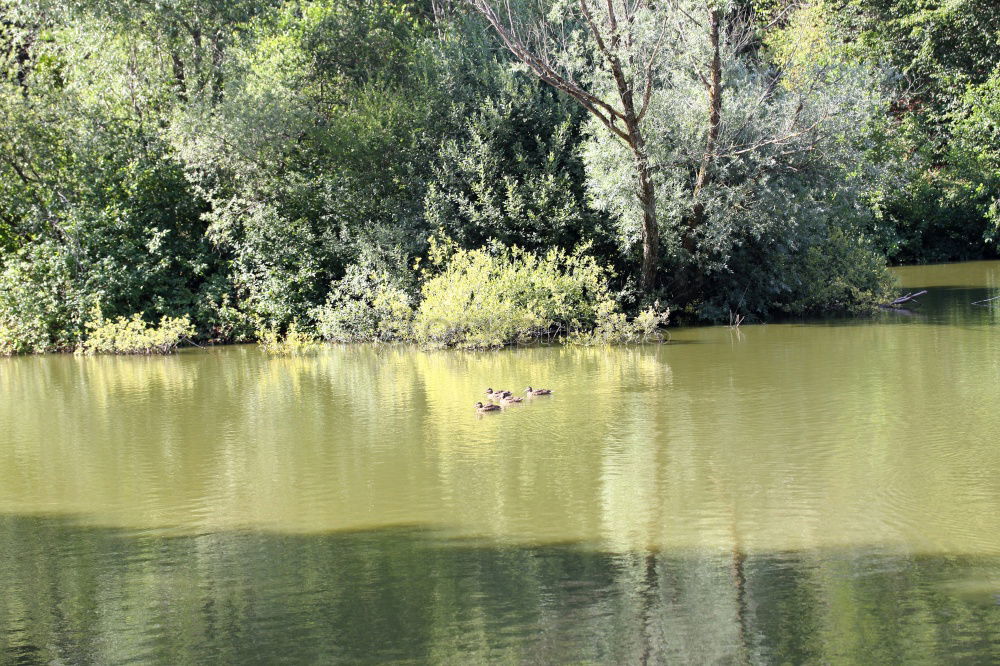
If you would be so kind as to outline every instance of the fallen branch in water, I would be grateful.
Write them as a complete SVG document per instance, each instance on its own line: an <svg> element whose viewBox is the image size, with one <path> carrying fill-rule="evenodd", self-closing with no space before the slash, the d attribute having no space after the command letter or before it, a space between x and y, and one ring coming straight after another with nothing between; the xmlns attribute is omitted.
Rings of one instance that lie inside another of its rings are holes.
<svg viewBox="0 0 1000 666"><path fill-rule="evenodd" d="M193 340L189 337L185 336L183 340L196 347L201 348L205 348L204 346L199 344Z"/></svg>
<svg viewBox="0 0 1000 666"><path fill-rule="evenodd" d="M971 305L978 305L990 302L995 300L1000 299L1000 295L987 299L982 300L971 303Z"/></svg>
<svg viewBox="0 0 1000 666"><path fill-rule="evenodd" d="M898 306L909 301L914 300L918 297L928 293L927 290L922 290L914 293L909 293L894 300L889 303L880 305L883 308L898 308Z"/></svg>

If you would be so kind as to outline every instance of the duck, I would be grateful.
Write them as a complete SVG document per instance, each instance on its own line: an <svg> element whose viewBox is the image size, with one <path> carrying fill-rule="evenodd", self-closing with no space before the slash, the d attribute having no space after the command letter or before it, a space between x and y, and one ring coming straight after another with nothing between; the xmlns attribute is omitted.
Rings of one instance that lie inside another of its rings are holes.
<svg viewBox="0 0 1000 666"><path fill-rule="evenodd" d="M495 391L491 388L488 388L485 393L487 397L503 399L509 397L513 395L511 391L505 390L501 390Z"/></svg>
<svg viewBox="0 0 1000 666"><path fill-rule="evenodd" d="M537 396L548 395L552 394L552 390L548 389L534 389L530 386L526 388L526 394L529 396Z"/></svg>
<svg viewBox="0 0 1000 666"><path fill-rule="evenodd" d="M502 408L498 405L494 404L491 402L485 405L481 402L477 402L475 406L477 413L482 413L500 410Z"/></svg>
<svg viewBox="0 0 1000 666"><path fill-rule="evenodd" d="M512 395L508 393L508 394L500 397L501 405L508 405L520 403L523 401L523 398Z"/></svg>

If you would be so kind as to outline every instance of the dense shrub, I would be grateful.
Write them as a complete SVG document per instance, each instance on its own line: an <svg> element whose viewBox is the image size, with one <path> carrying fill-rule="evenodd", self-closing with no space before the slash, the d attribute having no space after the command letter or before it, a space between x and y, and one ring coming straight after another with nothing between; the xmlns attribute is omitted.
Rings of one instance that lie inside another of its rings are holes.
<svg viewBox="0 0 1000 666"><path fill-rule="evenodd" d="M432 264L442 267L441 272L428 279L422 287L422 300L414 321L414 339L423 344L479 349L500 347L563 334L578 335L606 326L621 314L609 291L607 271L580 250L570 254L556 248L541 256L518 248L499 247L467 251L432 244Z"/></svg>
<svg viewBox="0 0 1000 666"><path fill-rule="evenodd" d="M409 336L412 323L413 309L411 296L386 271L367 266L351 265L345 277L334 283L324 305L316 308L311 312L317 323L317 333L325 340L337 342L382 342L402 339Z"/></svg>
<svg viewBox="0 0 1000 666"><path fill-rule="evenodd" d="M638 343L663 342L665 333L663 328L667 325L670 313L669 309L660 309L658 304L650 306L631 319L618 309L614 301L606 301L599 306L598 318L592 330L574 332L569 339L571 343L582 345L616 345Z"/></svg>
<svg viewBox="0 0 1000 666"><path fill-rule="evenodd" d="M193 335L195 331L188 316L176 317L162 317L158 327L149 326L143 319L141 313L133 314L130 318L120 317L114 320L105 320L98 309L94 311L94 319L86 324L88 331L87 338L78 346L78 352L86 354L173 354L182 340Z"/></svg>
<svg viewBox="0 0 1000 666"><path fill-rule="evenodd" d="M828 313L863 314L874 310L878 304L889 300L893 281L884 264L884 260L863 240L851 237L836 228L825 241L808 247L796 263L787 267L790 289L786 298L776 298L779 309L791 314Z"/></svg>
<svg viewBox="0 0 1000 666"><path fill-rule="evenodd" d="M79 294L71 287L70 272L66 257L51 244L29 245L7 259L7 264L0 273L0 355L23 353L37 353L72 346L79 328Z"/></svg>
<svg viewBox="0 0 1000 666"><path fill-rule="evenodd" d="M798 316L857 315L872 312L878 304L889 300L893 281L882 256L872 249L872 243L857 230L849 234L836 227L830 228L818 220L800 222L795 243L791 233L778 238L749 240L733 254L733 266L754 266L752 270L717 273L705 286L712 297L696 304L695 316L700 319L724 322L736 315L749 316L753 319L778 316Z"/></svg>
<svg viewBox="0 0 1000 666"><path fill-rule="evenodd" d="M442 229L466 250L483 245L491 240L538 251L554 247L571 248L586 240L612 247L614 235L606 217L587 206L583 163L579 155L580 127L586 112L572 100L543 83L515 71L495 68L494 80L489 81L489 96L467 109L456 107L462 114L458 128L443 141L437 155L433 174L424 201L424 214L430 227Z"/></svg>

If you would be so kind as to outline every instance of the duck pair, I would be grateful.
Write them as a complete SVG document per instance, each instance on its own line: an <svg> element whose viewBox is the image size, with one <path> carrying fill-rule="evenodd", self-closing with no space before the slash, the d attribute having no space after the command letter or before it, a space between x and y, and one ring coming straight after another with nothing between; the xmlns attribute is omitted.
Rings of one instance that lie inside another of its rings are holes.
<svg viewBox="0 0 1000 666"><path fill-rule="evenodd" d="M522 398L515 397L514 394L509 391L495 391L489 387L486 391L486 397L492 400L498 400L501 402L521 402Z"/></svg>
<svg viewBox="0 0 1000 666"><path fill-rule="evenodd" d="M486 395L488 398L507 399L513 399L520 402L521 398L514 398L512 392L508 390L501 390L495 391L491 388L486 389ZM526 395L530 397L534 396L549 395L553 392L549 389L534 389L530 386L525 389Z"/></svg>

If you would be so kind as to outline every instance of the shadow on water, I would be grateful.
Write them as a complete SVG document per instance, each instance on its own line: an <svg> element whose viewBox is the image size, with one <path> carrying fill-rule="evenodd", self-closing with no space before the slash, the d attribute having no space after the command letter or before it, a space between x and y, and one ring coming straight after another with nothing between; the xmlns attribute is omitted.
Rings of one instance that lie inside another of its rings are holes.
<svg viewBox="0 0 1000 666"><path fill-rule="evenodd" d="M414 527L302 536L233 532L177 537L74 526L64 519L0 516L0 590L0 663L236 663L409 661L413 662L790 663L844 661L865 663L928 661L969 658L988 663L1000 659L1000 609L995 598L997 558L917 557L873 550L813 551L762 554L724 551L608 553L573 545L511 546L480 540L457 540Z"/></svg>
<svg viewBox="0 0 1000 666"><path fill-rule="evenodd" d="M916 303L904 304L913 314L909 317L901 318L924 324L957 327L966 330L987 331L989 326L1000 324L1000 300L991 304L985 301L998 295L998 289L962 286L947 286L937 285L905 290L914 292L927 289L928 293L920 297Z"/></svg>
<svg viewBox="0 0 1000 666"><path fill-rule="evenodd" d="M962 286L932 286L907 287L903 292L917 292L925 289L929 292L912 301L903 304L898 308L881 308L872 316L846 317L841 315L818 318L777 320L773 323L785 323L802 327L853 327L881 323L911 324L915 323L954 326L971 330L980 325L1000 324L1000 300L985 302L999 295L998 289Z"/></svg>

